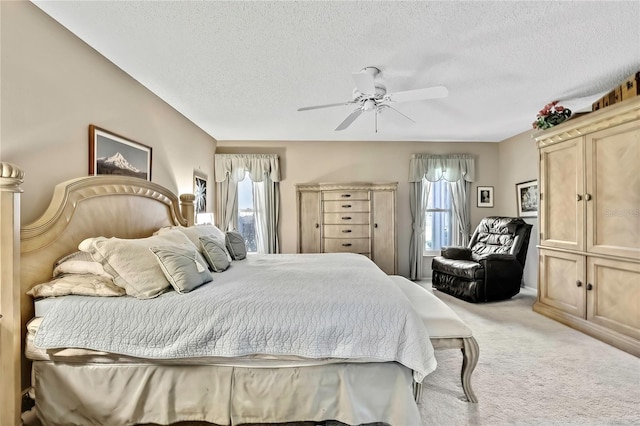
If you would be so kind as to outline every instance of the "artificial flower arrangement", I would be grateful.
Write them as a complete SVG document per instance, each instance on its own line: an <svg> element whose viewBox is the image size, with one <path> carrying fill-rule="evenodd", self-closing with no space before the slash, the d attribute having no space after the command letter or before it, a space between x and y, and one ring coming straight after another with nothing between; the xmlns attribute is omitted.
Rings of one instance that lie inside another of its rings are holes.
<svg viewBox="0 0 640 426"><path fill-rule="evenodd" d="M543 109L538 112L536 120L532 124L534 129L546 129L561 123L571 117L572 111L560 105L556 105L560 102L556 100L545 105Z"/></svg>

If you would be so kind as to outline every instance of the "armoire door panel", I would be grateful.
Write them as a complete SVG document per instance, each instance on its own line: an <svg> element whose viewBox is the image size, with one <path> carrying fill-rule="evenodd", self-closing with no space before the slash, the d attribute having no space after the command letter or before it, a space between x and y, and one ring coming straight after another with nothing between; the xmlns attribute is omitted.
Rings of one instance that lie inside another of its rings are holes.
<svg viewBox="0 0 640 426"><path fill-rule="evenodd" d="M540 185L542 197L540 201L541 215L541 245L578 250L584 250L584 188L583 143L582 137L564 143L541 149L541 168Z"/></svg>
<svg viewBox="0 0 640 426"><path fill-rule="evenodd" d="M549 250L540 250L539 259L539 277L540 281L539 296L540 302L581 318L585 317L585 290L586 286L585 277L585 256Z"/></svg>
<svg viewBox="0 0 640 426"><path fill-rule="evenodd" d="M640 264L602 258L590 257L588 263L587 320L632 337L640 340Z"/></svg>
<svg viewBox="0 0 640 426"><path fill-rule="evenodd" d="M321 226L320 199L320 192L307 191L299 193L299 253L319 253L321 250Z"/></svg>
<svg viewBox="0 0 640 426"><path fill-rule="evenodd" d="M587 203L587 252L640 259L640 122L633 122L591 134L586 137L586 163L587 167L586 192L589 196Z"/></svg>
<svg viewBox="0 0 640 426"><path fill-rule="evenodd" d="M387 274L395 274L397 268L395 226L396 228L395 207L395 191L377 191L373 193L373 239L372 243L373 249L373 259L380 268Z"/></svg>

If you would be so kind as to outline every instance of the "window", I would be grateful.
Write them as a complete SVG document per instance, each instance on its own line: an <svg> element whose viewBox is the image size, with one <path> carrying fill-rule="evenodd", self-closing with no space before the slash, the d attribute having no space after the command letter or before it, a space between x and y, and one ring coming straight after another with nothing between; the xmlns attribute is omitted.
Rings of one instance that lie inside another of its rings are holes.
<svg viewBox="0 0 640 426"><path fill-rule="evenodd" d="M240 181L237 186L238 208L238 220L237 227L238 231L244 238L247 252L257 252L256 236L255 213L253 191L253 183L249 176L249 172L245 172L245 176L244 180Z"/></svg>
<svg viewBox="0 0 640 426"><path fill-rule="evenodd" d="M425 216L425 241L424 250L425 254L431 254L439 252L441 248L452 244L452 235L457 226L452 204L451 187L450 183L444 180L440 180L436 182L429 182L425 180L424 183L429 189L428 201Z"/></svg>
<svg viewBox="0 0 640 426"><path fill-rule="evenodd" d="M279 165L279 157L275 154L214 154L216 178L224 177L216 183L216 218L221 228L238 230L244 237L248 251L263 253L280 253L278 236L279 220L279 184L280 180ZM257 181L252 181L252 176Z"/></svg>

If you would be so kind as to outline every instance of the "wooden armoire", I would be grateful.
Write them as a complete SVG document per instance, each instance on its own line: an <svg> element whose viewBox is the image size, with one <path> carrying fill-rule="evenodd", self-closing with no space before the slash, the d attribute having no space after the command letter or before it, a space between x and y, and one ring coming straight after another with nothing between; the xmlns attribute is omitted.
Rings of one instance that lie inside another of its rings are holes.
<svg viewBox="0 0 640 426"><path fill-rule="evenodd" d="M540 234L538 299L534 306L535 311L559 321L630 353L640 357L640 96L571 120L534 135L539 151Z"/></svg>
<svg viewBox="0 0 640 426"><path fill-rule="evenodd" d="M298 219L298 253L318 253L349 252L362 254L368 256L386 273L392 275L397 273L396 201L397 183L361 183L329 184L296 184Z"/></svg>

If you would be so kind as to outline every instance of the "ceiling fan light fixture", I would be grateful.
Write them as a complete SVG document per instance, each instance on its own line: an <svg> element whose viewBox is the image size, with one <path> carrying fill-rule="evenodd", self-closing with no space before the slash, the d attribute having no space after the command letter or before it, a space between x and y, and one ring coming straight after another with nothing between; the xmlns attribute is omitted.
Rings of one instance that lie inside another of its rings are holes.
<svg viewBox="0 0 640 426"><path fill-rule="evenodd" d="M365 100L362 106L362 107L364 111L370 111L375 109L376 108L376 104L375 100L371 99L366 99L368 100Z"/></svg>
<svg viewBox="0 0 640 426"><path fill-rule="evenodd" d="M371 75L372 77L376 77L380 72L380 69L376 67L372 66L368 66L361 69L360 72L367 73Z"/></svg>

